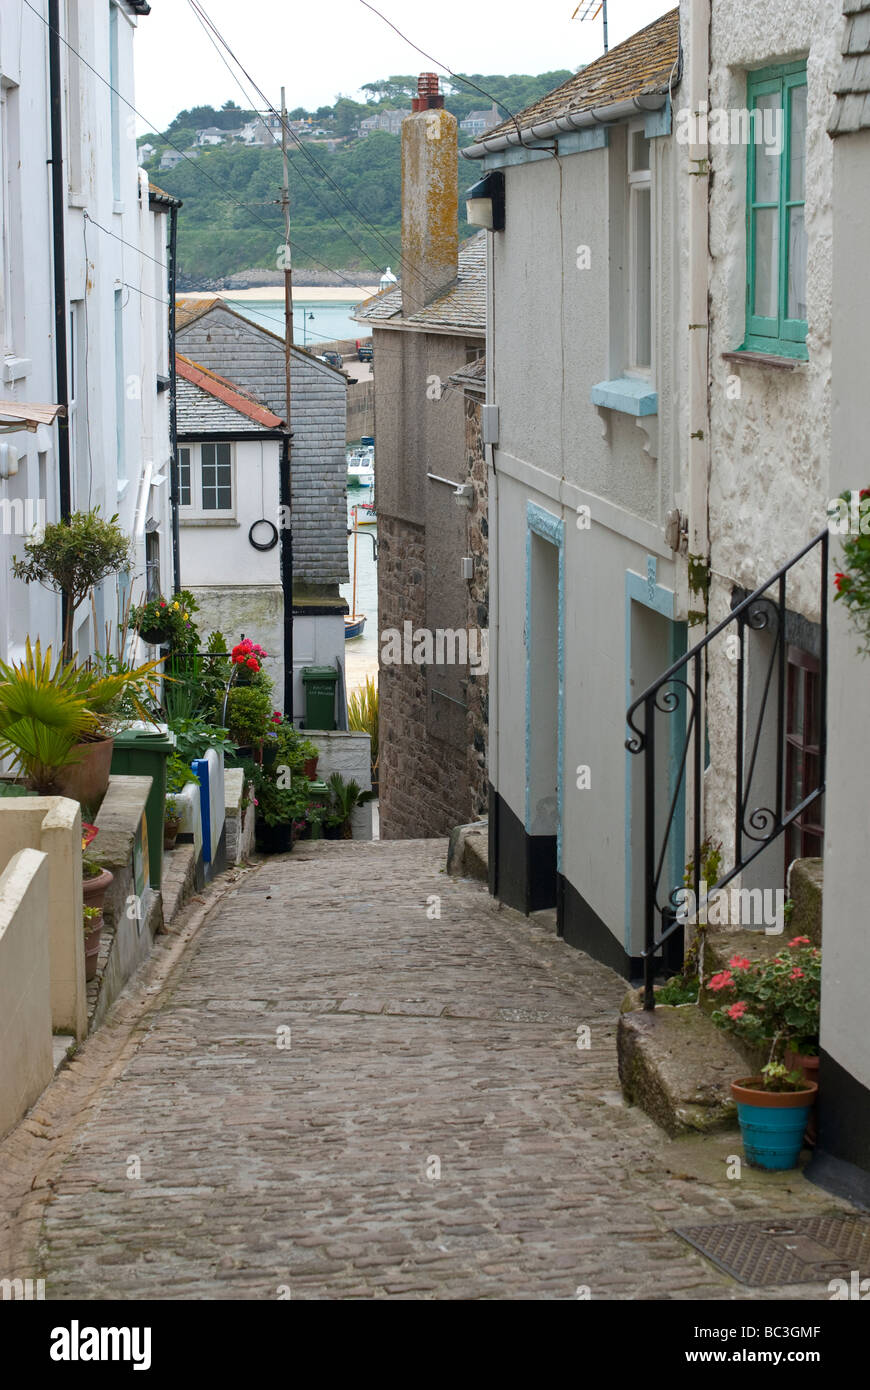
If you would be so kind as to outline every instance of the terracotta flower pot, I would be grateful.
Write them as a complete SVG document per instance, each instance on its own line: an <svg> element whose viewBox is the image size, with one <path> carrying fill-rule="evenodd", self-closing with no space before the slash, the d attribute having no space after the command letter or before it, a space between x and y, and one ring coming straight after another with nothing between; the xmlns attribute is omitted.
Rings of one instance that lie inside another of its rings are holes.
<svg viewBox="0 0 870 1390"><path fill-rule="evenodd" d="M101 802L108 787L114 744L114 737L102 737L74 745L79 760L64 769L58 774L57 785L60 794L91 807L97 807Z"/></svg>
<svg viewBox="0 0 870 1390"><path fill-rule="evenodd" d="M99 918L88 924L85 930L85 978L88 982L96 977L103 924L102 913Z"/></svg>
<svg viewBox="0 0 870 1390"><path fill-rule="evenodd" d="M303 764L303 775L310 781L316 780L317 769L319 754L311 758L305 760Z"/></svg>
<svg viewBox="0 0 870 1390"><path fill-rule="evenodd" d="M164 850L172 850L175 846L180 827L180 818L164 819L163 840L163 846Z"/></svg>
<svg viewBox="0 0 870 1390"><path fill-rule="evenodd" d="M103 869L100 874L92 878L83 878L83 900L84 906L102 909L106 892L113 881L114 876L109 870Z"/></svg>
<svg viewBox="0 0 870 1390"><path fill-rule="evenodd" d="M785 1054L784 1063L789 1070L802 1071L807 1083L815 1083L818 1091L819 1063L819 1057L796 1053L788 1049ZM815 1145L817 1134L817 1097L813 1104L808 1121L805 1137L806 1142L811 1146Z"/></svg>

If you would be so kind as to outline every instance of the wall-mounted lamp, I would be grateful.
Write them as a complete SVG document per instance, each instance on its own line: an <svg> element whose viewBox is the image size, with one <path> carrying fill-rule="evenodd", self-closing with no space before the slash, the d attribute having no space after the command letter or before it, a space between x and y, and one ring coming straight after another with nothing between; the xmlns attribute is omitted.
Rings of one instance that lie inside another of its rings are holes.
<svg viewBox="0 0 870 1390"><path fill-rule="evenodd" d="M505 228L505 196L504 175L502 171L496 170L488 173L467 191L466 212L467 221L472 225L496 232Z"/></svg>

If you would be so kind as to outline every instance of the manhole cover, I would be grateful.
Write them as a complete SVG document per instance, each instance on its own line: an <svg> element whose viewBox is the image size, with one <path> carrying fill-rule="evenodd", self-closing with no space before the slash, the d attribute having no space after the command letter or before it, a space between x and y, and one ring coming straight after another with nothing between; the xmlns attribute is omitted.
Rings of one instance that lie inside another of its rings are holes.
<svg viewBox="0 0 870 1390"><path fill-rule="evenodd" d="M675 1228L675 1233L741 1283L754 1286L817 1283L826 1284L835 1277L847 1277L856 1269L861 1277L870 1277L870 1219L835 1213L790 1221L786 1219L719 1225Z"/></svg>

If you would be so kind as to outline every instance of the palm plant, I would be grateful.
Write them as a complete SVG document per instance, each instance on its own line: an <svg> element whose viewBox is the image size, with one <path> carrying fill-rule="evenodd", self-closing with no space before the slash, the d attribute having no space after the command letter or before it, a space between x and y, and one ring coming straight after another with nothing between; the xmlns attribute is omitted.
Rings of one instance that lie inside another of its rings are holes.
<svg viewBox="0 0 870 1390"><path fill-rule="evenodd" d="M379 720L379 693L375 678L366 676L365 686L352 692L348 700L348 729L368 733L370 738L372 783L377 785L378 777L379 751L378 746Z"/></svg>
<svg viewBox="0 0 870 1390"><path fill-rule="evenodd" d="M19 663L0 663L0 756L11 759L31 789L42 795L53 794L60 771L78 760L76 745L91 736L96 736L110 716L113 704L123 692L130 691L136 700L138 691L156 689L158 661L104 675L61 658L53 667L51 646L43 654L39 640L32 646L28 637L24 660Z"/></svg>
<svg viewBox="0 0 870 1390"><path fill-rule="evenodd" d="M340 773L334 772L327 781L331 802L330 814L327 823L340 828L341 838L348 839L352 838L350 819L354 807L363 805L372 800L374 795L373 791L362 791L354 779L345 782Z"/></svg>

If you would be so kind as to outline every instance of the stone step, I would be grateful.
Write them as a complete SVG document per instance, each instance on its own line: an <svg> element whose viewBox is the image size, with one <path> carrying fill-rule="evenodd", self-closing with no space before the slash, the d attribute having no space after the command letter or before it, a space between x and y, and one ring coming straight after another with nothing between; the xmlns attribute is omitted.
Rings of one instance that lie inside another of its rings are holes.
<svg viewBox="0 0 870 1390"><path fill-rule="evenodd" d="M730 1082L750 1074L749 1064L728 1035L717 1028L702 1009L691 1005L661 1006L652 1011L634 1010L620 1015L617 1031L618 1073L626 1100L640 1107L671 1136L705 1133L736 1128L737 1110L730 1091Z"/></svg>

